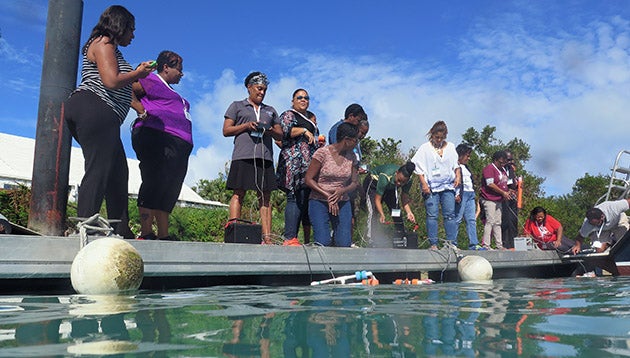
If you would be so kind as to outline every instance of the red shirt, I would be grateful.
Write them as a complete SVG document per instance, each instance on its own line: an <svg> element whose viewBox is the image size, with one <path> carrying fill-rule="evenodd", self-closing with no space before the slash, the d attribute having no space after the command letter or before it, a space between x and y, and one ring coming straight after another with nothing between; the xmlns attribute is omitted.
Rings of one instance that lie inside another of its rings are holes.
<svg viewBox="0 0 630 358"><path fill-rule="evenodd" d="M546 215L545 224L544 226L539 226L537 222L527 219L524 226L524 232L526 235L530 235L534 237L537 242L539 247L541 246L540 241L547 243L552 242L557 240L557 232L561 225L557 220L550 215Z"/></svg>

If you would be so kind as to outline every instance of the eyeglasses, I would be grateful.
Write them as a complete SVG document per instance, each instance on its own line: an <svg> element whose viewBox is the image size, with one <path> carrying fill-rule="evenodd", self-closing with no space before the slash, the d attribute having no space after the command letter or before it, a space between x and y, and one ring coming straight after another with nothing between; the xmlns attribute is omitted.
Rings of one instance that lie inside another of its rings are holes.
<svg viewBox="0 0 630 358"><path fill-rule="evenodd" d="M302 100L302 99L306 100L310 100L310 97L308 96L296 96L296 100Z"/></svg>

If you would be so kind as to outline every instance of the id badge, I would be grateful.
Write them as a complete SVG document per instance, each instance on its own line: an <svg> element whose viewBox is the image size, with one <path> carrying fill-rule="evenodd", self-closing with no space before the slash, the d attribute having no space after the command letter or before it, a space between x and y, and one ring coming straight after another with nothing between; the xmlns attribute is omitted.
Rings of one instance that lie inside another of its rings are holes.
<svg viewBox="0 0 630 358"><path fill-rule="evenodd" d="M399 209L392 209L392 211L391 216L394 217L400 217L401 215L401 210Z"/></svg>
<svg viewBox="0 0 630 358"><path fill-rule="evenodd" d="M434 177L438 177L440 176L440 172L439 168L433 168L432 171L432 176Z"/></svg>

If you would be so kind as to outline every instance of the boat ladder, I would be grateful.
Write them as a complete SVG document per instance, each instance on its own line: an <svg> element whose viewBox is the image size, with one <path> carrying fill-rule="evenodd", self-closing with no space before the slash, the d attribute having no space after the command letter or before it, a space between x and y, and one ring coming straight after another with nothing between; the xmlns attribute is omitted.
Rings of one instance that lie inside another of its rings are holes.
<svg viewBox="0 0 630 358"><path fill-rule="evenodd" d="M606 194L599 198L596 204L610 200L617 200L630 197L630 150L622 150L617 155L613 166L611 170L610 180Z"/></svg>

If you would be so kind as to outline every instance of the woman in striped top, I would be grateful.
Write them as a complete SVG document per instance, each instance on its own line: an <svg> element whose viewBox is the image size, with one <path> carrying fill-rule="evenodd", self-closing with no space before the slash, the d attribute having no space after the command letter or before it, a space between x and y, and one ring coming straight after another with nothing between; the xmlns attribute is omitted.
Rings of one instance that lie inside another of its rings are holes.
<svg viewBox="0 0 630 358"><path fill-rule="evenodd" d="M128 225L128 170L124 148L120 136L120 127L129 111L131 100L131 84L138 79L146 77L153 69L151 61L142 62L135 70L123 57L117 46L127 47L134 37L135 18L125 7L114 5L104 11L82 49L82 82L65 103L65 120L72 135L81 146L85 162L85 173L78 191L78 204L77 213L79 217L89 217L99 212L104 198L107 206L107 215L110 220L121 220L112 224L116 233L126 238L134 237Z"/></svg>

